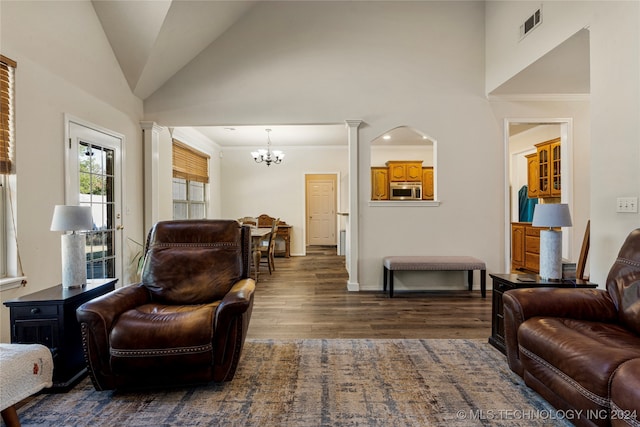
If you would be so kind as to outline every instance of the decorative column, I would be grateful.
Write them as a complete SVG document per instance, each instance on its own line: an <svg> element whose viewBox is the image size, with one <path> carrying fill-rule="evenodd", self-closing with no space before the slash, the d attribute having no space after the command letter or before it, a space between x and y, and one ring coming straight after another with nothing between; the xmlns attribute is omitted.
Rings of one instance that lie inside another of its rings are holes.
<svg viewBox="0 0 640 427"><path fill-rule="evenodd" d="M360 120L346 120L346 124L348 129L348 166L349 180L348 184L349 190L348 200L349 210L349 215L346 227L346 266L349 276L347 287L349 291L359 291L358 270L358 242L359 238L358 231L358 204L359 200L358 193L358 178L359 174L358 163L358 129L362 121Z"/></svg>
<svg viewBox="0 0 640 427"><path fill-rule="evenodd" d="M145 235L158 220L159 216L159 158L160 132L164 129L154 122L139 122L143 131L144 181L144 219Z"/></svg>

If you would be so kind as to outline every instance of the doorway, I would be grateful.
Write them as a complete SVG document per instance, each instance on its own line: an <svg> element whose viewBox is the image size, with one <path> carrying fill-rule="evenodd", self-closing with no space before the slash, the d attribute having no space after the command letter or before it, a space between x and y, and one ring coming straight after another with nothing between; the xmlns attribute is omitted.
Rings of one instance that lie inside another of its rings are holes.
<svg viewBox="0 0 640 427"><path fill-rule="evenodd" d="M305 174L306 225L306 244L310 246L314 245L337 246L337 174Z"/></svg>
<svg viewBox="0 0 640 427"><path fill-rule="evenodd" d="M511 271L512 261L512 228L511 224L520 220L518 213L518 192L526 182L527 162L525 155L536 151L535 144L558 137L560 138L561 164L561 189L560 202L569 204L569 208L573 212L572 200L573 186L573 174L572 170L573 158L573 148L572 119L505 119L504 127L506 177L505 196L505 264L507 271ZM569 227L564 229L562 235L562 258L571 259L572 252L571 245L573 229Z"/></svg>
<svg viewBox="0 0 640 427"><path fill-rule="evenodd" d="M87 279L112 278L122 279L123 275L122 250L122 229L124 228L122 219L121 170L121 155L123 136L110 131L101 129L91 124L83 123L76 119L65 118L66 123L67 141L65 149L66 163L65 204L91 206L94 228L86 233Z"/></svg>

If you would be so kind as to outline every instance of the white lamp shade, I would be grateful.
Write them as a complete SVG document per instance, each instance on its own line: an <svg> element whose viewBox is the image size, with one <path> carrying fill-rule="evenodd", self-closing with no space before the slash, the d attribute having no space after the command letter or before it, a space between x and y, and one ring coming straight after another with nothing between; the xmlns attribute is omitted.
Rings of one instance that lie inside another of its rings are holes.
<svg viewBox="0 0 640 427"><path fill-rule="evenodd" d="M87 206L59 205L55 205L51 226L51 231L76 231L89 230L93 228L93 222L91 212L91 208Z"/></svg>
<svg viewBox="0 0 640 427"><path fill-rule="evenodd" d="M537 204L535 207L533 216L532 225L539 227L567 227L572 226L571 215L567 204Z"/></svg>

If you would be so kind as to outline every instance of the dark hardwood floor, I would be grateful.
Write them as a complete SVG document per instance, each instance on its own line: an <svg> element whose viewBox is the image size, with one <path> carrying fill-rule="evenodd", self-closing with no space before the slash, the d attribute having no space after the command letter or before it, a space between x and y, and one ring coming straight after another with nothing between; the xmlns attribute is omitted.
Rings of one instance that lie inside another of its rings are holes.
<svg viewBox="0 0 640 427"><path fill-rule="evenodd" d="M471 292L465 291L429 293L400 293L391 298L381 291L348 292L346 286L348 277L345 267L344 257L337 256L335 247L308 247L306 257L276 258L276 271L269 275L267 268L261 267L260 277L256 287L253 312L247 338L262 339L333 338L488 338L491 331L491 291L486 298L482 298L479 290Z"/></svg>

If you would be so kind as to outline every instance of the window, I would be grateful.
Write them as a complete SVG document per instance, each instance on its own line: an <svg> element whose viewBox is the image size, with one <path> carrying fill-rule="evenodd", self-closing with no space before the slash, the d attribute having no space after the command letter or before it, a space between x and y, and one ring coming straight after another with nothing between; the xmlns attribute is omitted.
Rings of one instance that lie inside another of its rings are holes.
<svg viewBox="0 0 640 427"><path fill-rule="evenodd" d="M0 203L0 289L6 289L20 285L22 273L20 266L15 233L15 219L12 208L15 204L15 195L11 190L16 183L14 155L15 145L14 77L16 65L15 61L0 55Z"/></svg>
<svg viewBox="0 0 640 427"><path fill-rule="evenodd" d="M209 156L197 151L190 147L176 140L173 140L173 182L172 186L173 202L173 219L199 219L206 218L206 203L207 185L209 181L208 170L208 164Z"/></svg>

